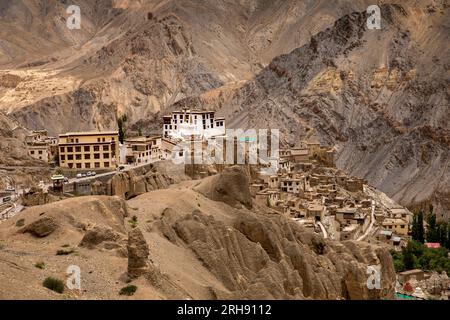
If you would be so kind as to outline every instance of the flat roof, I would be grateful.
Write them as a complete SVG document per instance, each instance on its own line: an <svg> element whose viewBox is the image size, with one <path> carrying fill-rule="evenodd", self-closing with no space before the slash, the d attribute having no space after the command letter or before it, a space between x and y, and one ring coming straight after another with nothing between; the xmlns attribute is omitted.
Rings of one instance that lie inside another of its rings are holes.
<svg viewBox="0 0 450 320"><path fill-rule="evenodd" d="M397 218L388 218L384 220L382 224L384 225L393 224L408 224L408 222L403 219Z"/></svg>
<svg viewBox="0 0 450 320"><path fill-rule="evenodd" d="M292 156L299 155L308 155L309 153L308 149L291 149L291 151L290 151Z"/></svg>
<svg viewBox="0 0 450 320"><path fill-rule="evenodd" d="M62 134L59 135L59 137L77 136L81 136L100 135L118 135L118 131L89 131L85 132L69 132Z"/></svg>
<svg viewBox="0 0 450 320"><path fill-rule="evenodd" d="M210 113L215 113L215 111L209 110L198 110L192 109L194 110L186 109L188 110L184 110L180 111L181 110L172 111L172 114L177 113L183 113L181 114L188 113L195 113L199 114Z"/></svg>
<svg viewBox="0 0 450 320"><path fill-rule="evenodd" d="M143 142L152 141L156 139L161 136L142 136L138 137L132 137L125 139L125 142Z"/></svg>
<svg viewBox="0 0 450 320"><path fill-rule="evenodd" d="M408 275L412 274L423 273L424 271L420 269L412 269L414 270L409 270L401 272L398 273L401 275Z"/></svg>

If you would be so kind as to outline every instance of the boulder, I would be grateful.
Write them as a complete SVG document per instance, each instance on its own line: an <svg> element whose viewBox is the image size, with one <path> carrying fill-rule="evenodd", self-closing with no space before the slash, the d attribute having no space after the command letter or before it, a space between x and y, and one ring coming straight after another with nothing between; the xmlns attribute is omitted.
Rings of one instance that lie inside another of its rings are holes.
<svg viewBox="0 0 450 320"><path fill-rule="evenodd" d="M35 236L38 237L45 237L49 235L58 229L59 226L55 220L51 217L43 217L31 223L20 230L23 233L30 233Z"/></svg>
<svg viewBox="0 0 450 320"><path fill-rule="evenodd" d="M108 249L111 248L118 247L119 245L115 246L111 243L118 243L122 238L122 236L111 228L103 226L95 226L93 229L88 231L84 236L80 243L80 246L92 249L96 247L100 244L104 243L104 247Z"/></svg>

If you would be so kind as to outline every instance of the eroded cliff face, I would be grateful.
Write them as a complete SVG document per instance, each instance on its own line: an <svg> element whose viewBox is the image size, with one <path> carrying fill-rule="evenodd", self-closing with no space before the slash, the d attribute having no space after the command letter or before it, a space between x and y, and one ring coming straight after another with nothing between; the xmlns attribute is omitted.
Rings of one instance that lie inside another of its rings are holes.
<svg viewBox="0 0 450 320"><path fill-rule="evenodd" d="M242 212L236 218L232 226L226 224L205 213L197 211L176 220L172 227L178 239L188 246L211 272L224 283L229 292L214 290L216 298L250 299L393 299L394 295L395 273L389 252L384 248L356 242L345 242L341 243L325 241L321 236L306 231L291 220L277 215L273 216ZM369 290L367 284L367 265L377 265L381 267L382 281L380 290Z"/></svg>
<svg viewBox="0 0 450 320"><path fill-rule="evenodd" d="M91 185L91 190L93 195L103 195L118 196L124 199L129 199L145 193L155 190L168 188L171 184L175 184L189 179L184 173L184 166L180 166L169 162L158 162L147 166L139 167L122 172L118 172L111 177L112 178L105 182L98 180Z"/></svg>
<svg viewBox="0 0 450 320"><path fill-rule="evenodd" d="M309 232L289 218L260 211L233 207L223 202L212 200L193 189L199 181L187 181L167 189L154 190L127 201L120 197L94 196L73 198L29 208L15 217L0 224L0 258L2 288L0 298L5 299L39 298L44 299L80 298L85 299L120 299L119 290L128 283L138 285L135 299L394 299L395 274L389 250L368 243L348 241L340 243L323 239L320 235ZM63 277L68 265L78 265L82 272L82 293L69 292L59 295L43 287L41 282L48 276ZM368 289L368 266L380 267L381 284L379 289ZM229 174L224 173L224 177L210 184L216 190L224 179L236 190L246 188L236 179L229 180ZM46 262L43 270L32 266L38 261ZM58 251L65 251L65 255L54 255ZM21 290L25 284L28 290Z"/></svg>

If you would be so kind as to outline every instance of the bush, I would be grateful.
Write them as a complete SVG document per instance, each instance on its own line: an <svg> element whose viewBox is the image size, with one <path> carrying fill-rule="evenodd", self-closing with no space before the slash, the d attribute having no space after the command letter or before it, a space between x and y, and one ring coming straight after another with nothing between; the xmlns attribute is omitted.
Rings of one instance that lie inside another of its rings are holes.
<svg viewBox="0 0 450 320"><path fill-rule="evenodd" d="M44 262L37 262L34 266L39 269L45 269L46 266Z"/></svg>
<svg viewBox="0 0 450 320"><path fill-rule="evenodd" d="M25 225L25 219L22 218L22 219L17 220L16 225L15 223L16 227L21 227Z"/></svg>
<svg viewBox="0 0 450 320"><path fill-rule="evenodd" d="M55 278L49 277L48 277L44 280L43 285L43 286L51 290L61 294L62 293L64 292L64 283L60 280Z"/></svg>
<svg viewBox="0 0 450 320"><path fill-rule="evenodd" d="M74 249L70 249L64 250L65 249L61 249L57 251L56 255L67 255L71 254L75 251Z"/></svg>
<svg viewBox="0 0 450 320"><path fill-rule="evenodd" d="M119 293L120 295L124 295L131 296L137 291L137 286L133 285L127 285L127 286L122 288Z"/></svg>
<svg viewBox="0 0 450 320"><path fill-rule="evenodd" d="M133 228L135 228L137 225L138 219L136 215L133 215L131 219L128 221Z"/></svg>

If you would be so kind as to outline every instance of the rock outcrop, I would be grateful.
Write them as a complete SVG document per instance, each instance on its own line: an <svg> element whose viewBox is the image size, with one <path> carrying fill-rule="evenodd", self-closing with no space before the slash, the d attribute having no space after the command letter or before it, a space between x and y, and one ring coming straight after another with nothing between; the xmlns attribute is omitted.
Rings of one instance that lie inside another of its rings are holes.
<svg viewBox="0 0 450 320"><path fill-rule="evenodd" d="M49 235L58 229L59 226L55 219L51 217L43 217L29 224L20 230L20 232L25 233L29 233L37 237L45 237Z"/></svg>
<svg viewBox="0 0 450 320"><path fill-rule="evenodd" d="M128 276L131 278L136 278L143 275L150 273L149 249L144 237L141 231L137 228L133 228L128 234L128 243L127 247L128 253Z"/></svg>
<svg viewBox="0 0 450 320"><path fill-rule="evenodd" d="M116 174L109 180L105 189L110 195L116 195L125 199L129 199L149 191L167 188L172 182L171 178L165 174L162 174L153 169L147 172L143 172L131 170L124 172L120 172ZM102 188L97 185L96 190L102 190Z"/></svg>
<svg viewBox="0 0 450 320"><path fill-rule="evenodd" d="M249 188L249 178L246 172L240 166L226 167L223 172L213 176L205 178L195 189L196 190L212 200L219 201L226 203L233 207L242 205L250 209L252 206L252 200Z"/></svg>
<svg viewBox="0 0 450 320"><path fill-rule="evenodd" d="M80 243L79 246L88 248L93 249L97 247L102 244L105 249L111 249L120 247L120 242L124 237L119 233L115 231L111 228L104 226L100 225L95 227L91 230L87 231Z"/></svg>

